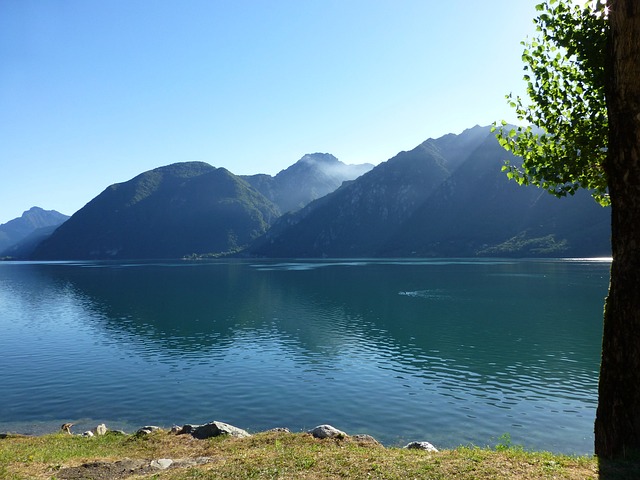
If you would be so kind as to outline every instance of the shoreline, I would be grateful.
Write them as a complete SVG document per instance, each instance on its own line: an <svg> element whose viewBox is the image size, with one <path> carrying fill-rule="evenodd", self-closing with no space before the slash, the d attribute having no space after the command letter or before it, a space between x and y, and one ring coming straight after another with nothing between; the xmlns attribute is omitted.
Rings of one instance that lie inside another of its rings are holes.
<svg viewBox="0 0 640 480"><path fill-rule="evenodd" d="M425 442L445 450L450 450L462 447L467 447L487 449L513 447L532 452L543 451L552 453L556 455L580 456L594 456L594 451L572 451L541 447L528 447L521 444L516 441L512 443L511 433L506 432L490 437L489 441L481 443L468 442L454 443L431 442L428 438L415 438L399 433L395 436L395 441L387 441L379 440L377 436L358 429L358 433L352 434L341 432L348 437L368 437L384 448L405 448L408 444ZM186 425L197 426L197 424L176 424L154 423L136 424L132 422L118 421L109 422L84 418L73 422L72 432L73 436L81 436L88 432L93 432L97 426L103 425L111 432L116 432L128 436L135 436L141 430L148 427L169 433ZM0 438L17 437L40 437L61 433L61 425L68 422L56 420L35 422L3 422L0 426ZM276 431L285 431L292 434L312 433L313 428L303 427L293 430L288 427L277 426L255 429L243 430L252 435ZM213 421L209 423L215 422L229 424L224 422Z"/></svg>
<svg viewBox="0 0 640 480"><path fill-rule="evenodd" d="M286 427L277 427L251 433L245 430L230 424L216 420L203 424L185 424L181 426L175 425L168 429L164 426L152 425L141 426L132 433L127 432L123 429L107 427L106 423L101 423L88 430L75 428L84 425L83 423L64 422L57 430L38 433L26 433L7 431L0 431L0 439L6 438L31 437L42 437L59 433L66 433L72 436L89 438L109 434L115 434L125 436L137 436L146 435L157 432L162 432L177 435L189 434L198 439L203 439L226 435L239 438L249 437L260 434L276 432L291 434L309 434L318 439L335 438L340 439L351 438L360 442L378 445L384 448L400 448L394 445L385 445L369 434L349 434L328 424L321 424L309 430L291 431ZM409 441L403 448L414 449L420 449L433 452L438 452L437 448L429 442L424 440ZM80 429L85 431L79 433Z"/></svg>
<svg viewBox="0 0 640 480"><path fill-rule="evenodd" d="M529 451L506 444L483 448L467 446L438 450L419 445L403 448L385 447L366 435L348 435L327 425L319 426L311 431L297 433L279 429L251 434L231 431L214 438L200 434L233 427L217 421L205 425L180 427L175 431L160 430L150 426L132 434L121 435L107 432L90 438L62 433L49 434L44 436L10 436L0 440L0 478L13 478L77 480L122 480L130 478L154 478L166 480L189 478L233 479L268 478L330 479L339 478L365 479L376 478L421 478L473 480L493 480L497 478L518 478L524 480L539 480L551 478L582 480L605 474L607 479L637 478L639 464L631 460L610 462L602 461L594 456L572 456L541 451Z"/></svg>

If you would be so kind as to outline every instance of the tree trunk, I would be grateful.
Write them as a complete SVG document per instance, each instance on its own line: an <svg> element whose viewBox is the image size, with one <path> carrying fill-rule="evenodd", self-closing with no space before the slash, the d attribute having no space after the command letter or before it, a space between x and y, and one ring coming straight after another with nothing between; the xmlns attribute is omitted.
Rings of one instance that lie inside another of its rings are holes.
<svg viewBox="0 0 640 480"><path fill-rule="evenodd" d="M602 458L625 457L634 451L640 453L640 0L609 0L610 39L606 91L609 124L609 139L608 158L605 165L608 180L612 212L612 249L613 259L609 292L605 307L602 357L599 386L599 399L595 425L595 453Z"/></svg>

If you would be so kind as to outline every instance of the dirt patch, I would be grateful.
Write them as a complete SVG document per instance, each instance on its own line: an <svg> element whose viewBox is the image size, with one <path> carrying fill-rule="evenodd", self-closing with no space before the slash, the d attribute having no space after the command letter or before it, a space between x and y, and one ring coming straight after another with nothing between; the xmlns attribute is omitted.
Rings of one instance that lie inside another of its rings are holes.
<svg viewBox="0 0 640 480"><path fill-rule="evenodd" d="M184 468L207 464L215 461L214 457L199 457L191 459L159 459L153 460L125 459L114 462L94 462L86 463L76 467L63 468L57 472L56 477L65 480L120 480L135 475L143 475L169 469Z"/></svg>

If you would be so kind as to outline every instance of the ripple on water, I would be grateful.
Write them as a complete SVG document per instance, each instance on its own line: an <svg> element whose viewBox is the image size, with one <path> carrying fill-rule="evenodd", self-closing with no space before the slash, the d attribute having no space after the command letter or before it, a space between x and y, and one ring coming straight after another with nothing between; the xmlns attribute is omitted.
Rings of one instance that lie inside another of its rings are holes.
<svg viewBox="0 0 640 480"><path fill-rule="evenodd" d="M601 304L586 305L600 286L574 297L564 272L552 288L567 303L580 322L565 317L568 309L546 302L546 289L534 301L518 296L524 321L501 300L523 281L530 289L544 282L518 263L368 261L314 262L294 261L188 267L197 281L176 265L131 265L127 268L84 268L68 265L38 273L32 281L0 282L0 349L3 353L3 394L0 398L0 431L19 419L25 425L42 425L82 419L115 425L194 423L220 419L254 431L284 425L297 432L327 422L351 433L370 433L389 445L424 439L445 447L463 443L490 444L505 432L529 448L550 448L571 453L589 453L596 395ZM142 288L127 290L121 286L149 285L167 289L145 293ZM561 313L560 317L528 315L532 310ZM525 269L519 275L504 275L500 268ZM475 273L496 273L490 282ZM558 275L558 264L543 275ZM543 333L553 324L553 339ZM107 281L105 275L118 278L118 285ZM476 296L474 284L483 287ZM588 321L593 308L593 327Z"/></svg>

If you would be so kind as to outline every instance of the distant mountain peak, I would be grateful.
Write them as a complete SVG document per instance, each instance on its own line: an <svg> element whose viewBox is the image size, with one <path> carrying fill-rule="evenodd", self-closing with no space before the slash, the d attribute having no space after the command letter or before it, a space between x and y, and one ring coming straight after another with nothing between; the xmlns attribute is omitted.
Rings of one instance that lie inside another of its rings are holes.
<svg viewBox="0 0 640 480"><path fill-rule="evenodd" d="M5 226L23 224L27 224L34 229L54 225L58 225L70 217L55 210L46 210L38 206L34 206L23 212L21 216L6 223L0 226L0 228Z"/></svg>
<svg viewBox="0 0 640 480"><path fill-rule="evenodd" d="M35 206L34 206L29 209L23 212L21 216L23 217L28 214L31 213L38 213L45 212L45 210L43 208Z"/></svg>
<svg viewBox="0 0 640 480"><path fill-rule="evenodd" d="M353 180L372 169L372 164L348 165L342 162L332 154L315 152L306 154L291 166L282 170L274 177L266 175L256 175L242 177L262 194L276 204L283 213L302 208L309 203L334 191L341 186L343 182Z"/></svg>
<svg viewBox="0 0 640 480"><path fill-rule="evenodd" d="M342 163L336 157L331 154L327 153L321 153L317 152L312 154L305 154L297 163L317 164L318 163Z"/></svg>
<svg viewBox="0 0 640 480"><path fill-rule="evenodd" d="M21 217L16 218L4 224L0 225L0 252L4 251L16 245L22 241L37 230L44 228L51 228L59 226L70 217L54 210L46 210L40 207L34 206L28 210L24 211Z"/></svg>

